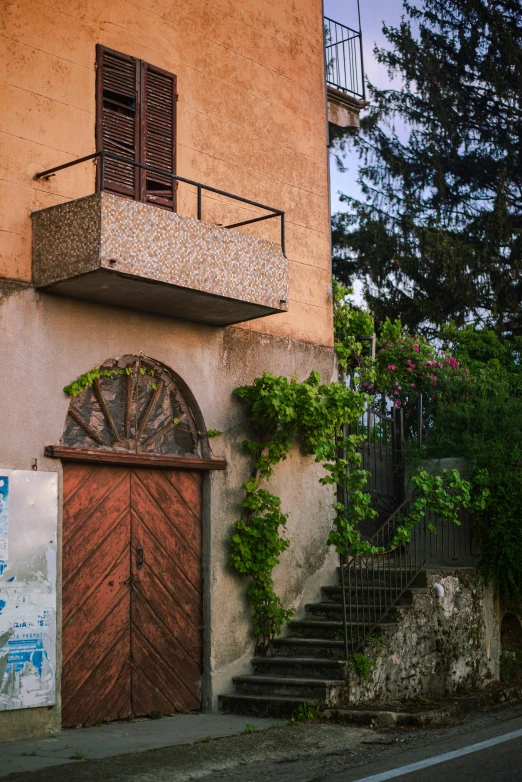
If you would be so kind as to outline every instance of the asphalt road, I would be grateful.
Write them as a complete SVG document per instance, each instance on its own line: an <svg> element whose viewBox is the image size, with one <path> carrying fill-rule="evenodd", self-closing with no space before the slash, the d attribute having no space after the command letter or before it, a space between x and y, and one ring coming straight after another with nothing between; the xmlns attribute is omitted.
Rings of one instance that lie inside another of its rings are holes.
<svg viewBox="0 0 522 782"><path fill-rule="evenodd" d="M319 778L315 782L386 782L393 779L397 782L487 782L492 779L496 782L516 782L522 779L522 718L505 721L503 725L494 724L458 737L446 737L444 742L437 740L430 745L404 753L402 757L370 764L343 772Z"/></svg>

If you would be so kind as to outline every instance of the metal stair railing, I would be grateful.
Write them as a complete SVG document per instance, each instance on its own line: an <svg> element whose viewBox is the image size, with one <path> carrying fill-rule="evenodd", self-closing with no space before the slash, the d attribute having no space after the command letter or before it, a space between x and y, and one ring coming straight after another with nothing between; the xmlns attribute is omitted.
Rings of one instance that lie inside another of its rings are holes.
<svg viewBox="0 0 522 782"><path fill-rule="evenodd" d="M346 557L340 556L341 587L343 615L343 629L346 659L352 654L363 648L368 638L389 612L423 569L427 561L426 535L428 534L425 517L415 525L409 543L380 554L355 556L346 562ZM393 539L398 528L409 512L412 500L408 499L403 502L378 529L370 539L373 546L386 549Z"/></svg>

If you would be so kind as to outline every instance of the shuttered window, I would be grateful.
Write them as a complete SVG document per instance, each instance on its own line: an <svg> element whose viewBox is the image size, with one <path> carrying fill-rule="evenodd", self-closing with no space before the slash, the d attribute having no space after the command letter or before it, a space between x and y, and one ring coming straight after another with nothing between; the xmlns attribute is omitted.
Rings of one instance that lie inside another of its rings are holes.
<svg viewBox="0 0 522 782"><path fill-rule="evenodd" d="M135 58L98 46L97 51L97 120L96 131L97 149L115 153L124 157L175 174L176 90L176 76ZM176 186L174 181L161 173L145 171L118 161L106 159L103 189L169 209L175 209Z"/></svg>

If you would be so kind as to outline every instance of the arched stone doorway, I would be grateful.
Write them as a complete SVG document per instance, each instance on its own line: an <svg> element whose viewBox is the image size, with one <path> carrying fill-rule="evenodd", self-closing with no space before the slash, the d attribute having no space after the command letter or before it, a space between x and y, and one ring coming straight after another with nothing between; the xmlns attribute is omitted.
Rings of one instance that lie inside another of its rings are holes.
<svg viewBox="0 0 522 782"><path fill-rule="evenodd" d="M87 386L71 399L61 445L54 450L64 459L62 590L63 602L62 665L62 725L75 726L155 713L168 714L197 710L200 706L200 682L202 670L202 551L201 512L202 466L207 465L208 448L200 415L187 387L164 366L144 357L126 356L106 362L85 379Z"/></svg>

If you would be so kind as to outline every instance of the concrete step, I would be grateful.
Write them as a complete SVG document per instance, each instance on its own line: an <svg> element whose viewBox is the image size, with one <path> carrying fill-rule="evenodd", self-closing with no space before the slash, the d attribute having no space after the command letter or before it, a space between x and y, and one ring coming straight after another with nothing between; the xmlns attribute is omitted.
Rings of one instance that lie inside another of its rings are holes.
<svg viewBox="0 0 522 782"><path fill-rule="evenodd" d="M318 704L320 700L292 697L260 696L255 696L236 694L219 696L219 707L221 711L236 714L250 715L261 717L284 717L289 718L293 716L299 707L307 705L311 707Z"/></svg>
<svg viewBox="0 0 522 782"><path fill-rule="evenodd" d="M357 610L352 601L351 608L347 599L346 614L348 620L355 622L364 618L374 618L377 622L381 616L386 613L390 617L396 618L399 612L397 607L392 607L387 610L384 602L369 604L366 602L360 604ZM338 621L342 621L343 610L341 602L324 601L319 603L307 604L305 607L307 617L314 619L321 619Z"/></svg>
<svg viewBox="0 0 522 782"><path fill-rule="evenodd" d="M252 662L255 675L290 676L305 678L332 679L338 680L347 678L346 666L344 661L327 658L309 657L299 658L278 656L280 657L255 657Z"/></svg>
<svg viewBox="0 0 522 782"><path fill-rule="evenodd" d="M392 569L384 569L380 567L357 569L350 572L345 569L345 584L346 588L350 584L355 587L359 584L371 582L376 585L381 584L406 584L410 579L412 586L427 586L427 574L426 570L422 570L412 579L411 570L407 568L395 567ZM341 580L340 575L340 568L337 568L339 576L339 585Z"/></svg>
<svg viewBox="0 0 522 782"><path fill-rule="evenodd" d="M274 639L272 646L272 657L314 658L344 659L344 642L340 640L304 637L295 638L286 636Z"/></svg>
<svg viewBox="0 0 522 782"><path fill-rule="evenodd" d="M314 638L326 640L342 640L344 631L343 625L342 621L332 621L320 619L291 620L288 624L289 633L287 637L298 638ZM375 617L368 616L366 620L357 622L351 621L349 627L353 632L357 630L363 631L367 628L370 629L377 624ZM389 618L388 614L380 624L388 626L393 623L393 618Z"/></svg>
<svg viewBox="0 0 522 782"><path fill-rule="evenodd" d="M256 696L260 695L264 696L293 697L308 699L319 699L327 701L331 689L347 684L345 680L334 680L310 678L301 678L289 676L278 677L272 676L250 675L252 676L239 676L233 678L234 690L236 694Z"/></svg>
<svg viewBox="0 0 522 782"><path fill-rule="evenodd" d="M350 591L353 595L357 593L363 600L370 600L370 602L379 602L379 594L381 597L381 603L393 601L393 605L403 605L411 603L414 595L428 592L427 587L421 587L411 586L406 589L396 603L394 600L397 590L393 587L381 585L369 585L358 589L349 590L345 588L346 599L349 600ZM328 586L321 589L324 599L329 602L341 603L341 586Z"/></svg>

